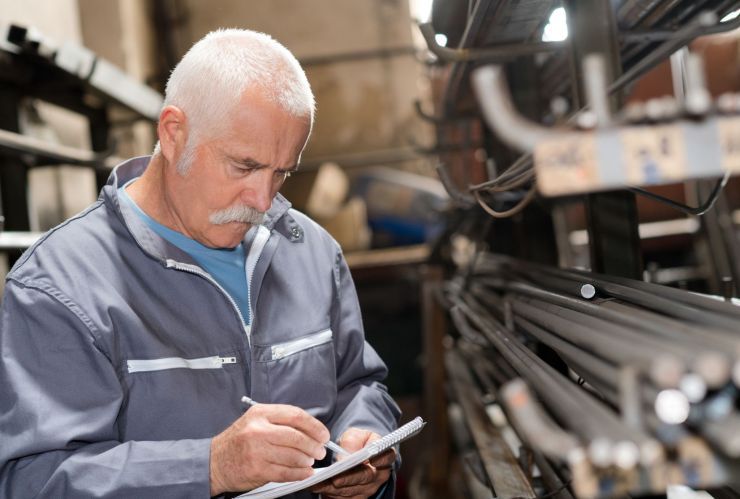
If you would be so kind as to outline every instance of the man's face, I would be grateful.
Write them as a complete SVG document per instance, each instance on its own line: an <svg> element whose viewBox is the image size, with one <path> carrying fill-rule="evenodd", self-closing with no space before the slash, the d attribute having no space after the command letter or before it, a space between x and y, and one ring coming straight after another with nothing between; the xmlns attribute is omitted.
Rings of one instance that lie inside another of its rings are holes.
<svg viewBox="0 0 740 499"><path fill-rule="evenodd" d="M165 195L168 208L177 220L180 231L207 246L217 248L229 248L238 245L257 217L269 209L273 198L290 172L295 170L309 133L309 119L294 117L258 94L248 92L220 134L215 138L204 139L195 146L187 172L183 176L173 168L167 169ZM186 160L185 154L179 154L178 163Z"/></svg>

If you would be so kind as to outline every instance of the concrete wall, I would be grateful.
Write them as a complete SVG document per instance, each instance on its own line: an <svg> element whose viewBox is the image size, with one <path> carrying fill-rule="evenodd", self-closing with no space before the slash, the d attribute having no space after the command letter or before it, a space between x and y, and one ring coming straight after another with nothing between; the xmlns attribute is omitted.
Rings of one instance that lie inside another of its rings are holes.
<svg viewBox="0 0 740 499"><path fill-rule="evenodd" d="M429 134L416 117L412 105L419 93L418 83L422 77L422 67L411 54L348 60L312 64L316 59L345 54L354 54L412 46L412 27L407 0L267 0L202 2L198 0L183 0L189 20L187 27L175 34L178 46L185 48L211 30L221 27L243 27L268 33L285 45L302 61L317 99L317 119L314 133L304 157L307 162L312 158L397 148L408 145L410 137L422 143Z"/></svg>
<svg viewBox="0 0 740 499"><path fill-rule="evenodd" d="M150 10L150 2L146 0L76 0L79 5L80 25L83 44L100 56L122 69L131 76L141 82L149 83L157 72L155 57L156 46L153 36L153 28ZM123 158L147 154L153 149L155 135L153 123L140 122L132 126L119 126L112 129L111 134L117 145L117 155ZM111 121L126 120L126 113L112 108Z"/></svg>

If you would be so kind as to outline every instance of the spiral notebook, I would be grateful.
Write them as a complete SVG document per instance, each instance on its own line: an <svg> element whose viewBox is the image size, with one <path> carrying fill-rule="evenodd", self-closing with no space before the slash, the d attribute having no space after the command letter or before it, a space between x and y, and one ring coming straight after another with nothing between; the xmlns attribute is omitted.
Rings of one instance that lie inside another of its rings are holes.
<svg viewBox="0 0 740 499"><path fill-rule="evenodd" d="M313 486L358 465L409 438L418 434L426 423L420 416L391 433L327 467L321 468L316 468L314 474L309 478L299 481L278 483L273 482L238 496L238 498L263 499L272 499L296 492Z"/></svg>

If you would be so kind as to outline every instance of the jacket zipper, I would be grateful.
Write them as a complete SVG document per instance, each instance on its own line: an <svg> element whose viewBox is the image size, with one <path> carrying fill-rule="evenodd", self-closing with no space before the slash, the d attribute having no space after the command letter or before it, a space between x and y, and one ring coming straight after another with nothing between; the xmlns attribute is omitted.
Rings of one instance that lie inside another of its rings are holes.
<svg viewBox="0 0 740 499"><path fill-rule="evenodd" d="M255 317L253 313L251 301L252 275L261 254L270 235L270 231L262 225L257 226L257 233L246 259L245 270L247 274L248 297L248 304L250 316L250 324L245 324L244 318L235 301L227 291L209 274L196 265L186 264L170 259L165 260L167 267L191 273L203 277L216 286L228 300L237 314L243 329L247 337L249 347L251 348L251 326L254 322ZM250 261L254 261L253 262L250 269Z"/></svg>
<svg viewBox="0 0 740 499"><path fill-rule="evenodd" d="M252 305L252 282L254 271L266 244L270 236L270 231L265 227L260 224L257 228L257 233L251 247L246 259L245 268L248 288L247 289L248 293L247 298L250 317L250 322L245 329L251 345L251 333L256 320Z"/></svg>
<svg viewBox="0 0 740 499"><path fill-rule="evenodd" d="M220 369L225 364L237 364L237 357L230 357L212 356L203 358L187 359L179 357L139 360L127 360L127 368L129 373L156 371L179 368L194 369Z"/></svg>
<svg viewBox="0 0 740 499"><path fill-rule="evenodd" d="M277 360L304 350L330 342L332 339L332 331L329 329L295 340L271 346L271 356L272 360Z"/></svg>
<svg viewBox="0 0 740 499"><path fill-rule="evenodd" d="M220 290L223 295L227 298L236 312L247 336L249 346L251 347L249 331L244 323L243 317L236 303L229 293L209 274L201 269L200 267L193 265L181 263L174 260L168 259L166 262L168 268L173 268L177 270L188 272L202 277L209 281Z"/></svg>

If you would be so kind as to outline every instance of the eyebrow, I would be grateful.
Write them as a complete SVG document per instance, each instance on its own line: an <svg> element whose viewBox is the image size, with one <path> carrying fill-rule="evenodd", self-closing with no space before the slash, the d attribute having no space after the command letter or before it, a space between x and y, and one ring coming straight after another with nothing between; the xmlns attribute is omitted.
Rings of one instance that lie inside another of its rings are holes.
<svg viewBox="0 0 740 499"><path fill-rule="evenodd" d="M270 165L264 164L260 162L248 157L244 158L232 157L233 160L248 167L252 168L261 169L270 167ZM281 172L294 172L298 170L299 165L296 164L290 167L283 169L276 169L276 171Z"/></svg>

